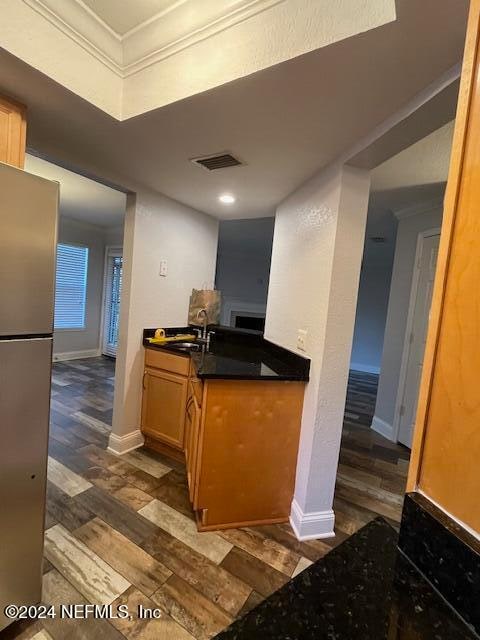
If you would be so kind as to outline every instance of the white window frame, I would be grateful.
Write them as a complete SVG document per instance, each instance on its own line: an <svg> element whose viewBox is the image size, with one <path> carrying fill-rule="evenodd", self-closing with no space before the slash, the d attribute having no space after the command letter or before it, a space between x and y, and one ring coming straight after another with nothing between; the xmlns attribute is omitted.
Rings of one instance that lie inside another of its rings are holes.
<svg viewBox="0 0 480 640"><path fill-rule="evenodd" d="M89 246L84 243L66 242L57 240L57 253L58 251L58 246L61 245L75 247L85 249L87 250L87 261L86 268L85 289L84 314L83 327L55 327L55 312L54 315L54 332L83 332L87 330L88 300L88 282L89 280L88 275L90 264L91 251ZM56 275L55 273L55 288L56 286Z"/></svg>
<svg viewBox="0 0 480 640"><path fill-rule="evenodd" d="M102 296L101 323L100 341L99 345L100 353L104 355L104 346L106 331L108 330L106 325L108 318L106 311L108 288L108 263L110 257L123 257L123 246L113 245L108 245L105 247L104 264L103 291Z"/></svg>

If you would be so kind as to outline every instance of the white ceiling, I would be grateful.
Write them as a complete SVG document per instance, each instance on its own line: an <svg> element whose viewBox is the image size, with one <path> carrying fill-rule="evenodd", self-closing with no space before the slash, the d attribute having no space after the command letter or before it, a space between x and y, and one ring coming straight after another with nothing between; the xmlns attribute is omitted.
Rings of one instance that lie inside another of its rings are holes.
<svg viewBox="0 0 480 640"><path fill-rule="evenodd" d="M27 153L25 163L25 170L29 172L60 183L60 202L59 209L61 215L87 223L103 227L115 227L123 225L126 205L126 195L92 180Z"/></svg>
<svg viewBox="0 0 480 640"><path fill-rule="evenodd" d="M146 21L176 5L180 4L179 0L83 0L83 2L106 24L119 35L123 35L127 32L137 27Z"/></svg>
<svg viewBox="0 0 480 640"><path fill-rule="evenodd" d="M424 203L441 201L443 196L448 175L454 125L452 121L402 151L377 167L372 171L371 192L367 222L364 256L364 263L379 267L392 263L394 254L397 222L394 213ZM385 244L377 244L371 241L371 236L380 236L386 239Z"/></svg>
<svg viewBox="0 0 480 640"><path fill-rule="evenodd" d="M189 98L123 122L118 122L5 52L0 53L0 89L26 103L29 108L28 144L43 154L119 183L144 185L221 219L272 216L277 204L309 177L406 104L418 93L462 58L468 0L397 0L397 21ZM245 161L245 166L208 172L192 164L189 158L229 150ZM228 208L218 202L218 195L227 191L237 195L237 202ZM440 125L454 118L456 103L453 99L446 112L440 114ZM432 15L436 16L432 30Z"/></svg>

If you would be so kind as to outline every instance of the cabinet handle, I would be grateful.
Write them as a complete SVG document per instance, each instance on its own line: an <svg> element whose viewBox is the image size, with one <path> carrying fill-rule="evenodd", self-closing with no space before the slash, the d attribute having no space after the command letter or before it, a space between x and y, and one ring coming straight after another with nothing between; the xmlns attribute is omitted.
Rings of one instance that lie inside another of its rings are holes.
<svg viewBox="0 0 480 640"><path fill-rule="evenodd" d="M147 371L144 371L143 377L142 380L142 388L145 390L146 389L145 380L147 373Z"/></svg>

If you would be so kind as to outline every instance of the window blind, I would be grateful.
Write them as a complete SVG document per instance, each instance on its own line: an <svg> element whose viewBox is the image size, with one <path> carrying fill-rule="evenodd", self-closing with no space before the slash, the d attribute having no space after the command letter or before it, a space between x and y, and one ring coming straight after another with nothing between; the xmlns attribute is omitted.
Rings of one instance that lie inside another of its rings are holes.
<svg viewBox="0 0 480 640"><path fill-rule="evenodd" d="M54 329L85 329L86 296L88 261L88 248L84 247L58 243L57 249Z"/></svg>

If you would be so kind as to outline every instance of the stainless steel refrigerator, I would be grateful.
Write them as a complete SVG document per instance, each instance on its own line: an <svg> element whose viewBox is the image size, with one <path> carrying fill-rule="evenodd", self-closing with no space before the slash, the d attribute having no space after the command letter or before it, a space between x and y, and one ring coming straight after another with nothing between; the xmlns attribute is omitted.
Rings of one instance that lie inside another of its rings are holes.
<svg viewBox="0 0 480 640"><path fill-rule="evenodd" d="M6 604L37 604L41 598L42 565L50 396L56 243L59 183L51 182L0 162L0 631L11 622L3 615Z"/></svg>

